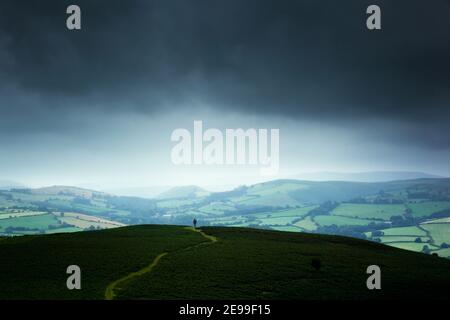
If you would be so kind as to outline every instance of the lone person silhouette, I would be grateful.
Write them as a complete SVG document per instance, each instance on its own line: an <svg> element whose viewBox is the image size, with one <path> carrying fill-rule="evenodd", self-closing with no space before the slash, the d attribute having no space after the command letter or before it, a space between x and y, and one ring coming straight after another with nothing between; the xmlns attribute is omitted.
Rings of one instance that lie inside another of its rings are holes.
<svg viewBox="0 0 450 320"><path fill-rule="evenodd" d="M197 222L197 221L194 217L193 222L194 228L196 228Z"/></svg>

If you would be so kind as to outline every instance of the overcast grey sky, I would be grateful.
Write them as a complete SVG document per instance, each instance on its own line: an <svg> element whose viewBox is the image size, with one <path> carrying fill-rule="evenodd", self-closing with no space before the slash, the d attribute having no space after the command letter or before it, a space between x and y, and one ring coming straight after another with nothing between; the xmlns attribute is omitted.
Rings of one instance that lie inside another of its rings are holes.
<svg viewBox="0 0 450 320"><path fill-rule="evenodd" d="M450 116L450 6L449 0L343 1L208 0L108 1L18 1L2 0L0 5L0 178L14 180L31 185L66 184L100 187L194 184L209 185L251 183L259 180L258 169L246 167L175 167L170 160L171 130L182 127L192 130L193 120L203 120L206 127L227 128L280 128L280 176L310 171L414 170L450 176L450 138L448 131ZM382 8L382 31L369 32L365 26L367 5L375 3ZM82 31L68 31L65 26L66 6L77 3L82 9Z"/></svg>

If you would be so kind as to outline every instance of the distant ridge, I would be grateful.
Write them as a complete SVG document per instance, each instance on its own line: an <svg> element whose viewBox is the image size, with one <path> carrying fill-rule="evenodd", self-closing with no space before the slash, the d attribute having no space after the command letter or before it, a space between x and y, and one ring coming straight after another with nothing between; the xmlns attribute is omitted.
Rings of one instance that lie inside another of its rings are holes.
<svg viewBox="0 0 450 320"><path fill-rule="evenodd" d="M31 189L31 193L42 194L55 195L59 195L63 194L81 197L91 198L92 196L107 195L106 193L101 192L93 190L76 187L70 186L63 186L55 185L57 186L53 186Z"/></svg>
<svg viewBox="0 0 450 320"><path fill-rule="evenodd" d="M296 179L314 181L343 181L366 182L383 182L403 180L411 180L427 178L444 178L446 177L426 173L422 172L406 171L380 171L358 172L349 173L343 172L329 172L323 171L325 172L300 173L290 178Z"/></svg>
<svg viewBox="0 0 450 320"><path fill-rule="evenodd" d="M6 180L0 180L0 190L7 190L17 188L24 188L26 187L22 184L14 181Z"/></svg>
<svg viewBox="0 0 450 320"><path fill-rule="evenodd" d="M194 198L196 197L205 196L209 194L209 192L197 186L191 185L189 186L183 186L171 188L171 189L162 193L157 196L158 199L165 199L186 198Z"/></svg>

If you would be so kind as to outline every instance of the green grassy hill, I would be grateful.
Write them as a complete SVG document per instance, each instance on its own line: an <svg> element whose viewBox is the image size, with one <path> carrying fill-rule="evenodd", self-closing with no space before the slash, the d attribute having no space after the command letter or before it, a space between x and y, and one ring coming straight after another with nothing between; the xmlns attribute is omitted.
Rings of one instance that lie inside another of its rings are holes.
<svg viewBox="0 0 450 320"><path fill-rule="evenodd" d="M175 199L192 198L204 196L210 194L207 191L197 186L182 186L178 187L174 187L164 192L163 192L156 197L159 199Z"/></svg>
<svg viewBox="0 0 450 320"><path fill-rule="evenodd" d="M36 234L46 234L110 228L126 225L153 224L189 225L195 217L201 226L251 227L260 229L342 235L380 242L396 247L426 253L435 253L443 257L450 257L450 189L450 179L422 179L369 183L364 182L277 180L238 188L225 192L208 193L195 186L174 188L161 198L151 199L117 196L95 191L65 186L31 189L0 190L0 236L14 236ZM405 227L414 227L418 232L405 232ZM394 232L397 236L390 236L389 232Z"/></svg>
<svg viewBox="0 0 450 320"><path fill-rule="evenodd" d="M107 230L49 235L37 235L0 239L0 255L2 259L0 266L0 299L243 299L333 299L450 298L450 260L402 250L372 242L344 237L238 228L205 227L202 232L181 226L141 225ZM380 265L382 272L382 290L369 291L366 287L366 267L373 264ZM82 271L82 290L66 290L66 267L72 264L79 265ZM312 259L320 259L322 267L318 270L312 267Z"/></svg>

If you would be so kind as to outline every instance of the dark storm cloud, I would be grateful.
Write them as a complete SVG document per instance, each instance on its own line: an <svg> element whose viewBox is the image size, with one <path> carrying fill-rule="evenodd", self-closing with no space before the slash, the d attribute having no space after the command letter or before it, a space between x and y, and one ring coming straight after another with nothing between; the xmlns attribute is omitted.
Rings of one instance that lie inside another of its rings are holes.
<svg viewBox="0 0 450 320"><path fill-rule="evenodd" d="M450 119L450 3L444 0L348 1L203 0L183 1L55 1L2 1L0 5L0 106L3 116L0 123L4 127L26 129L31 127L48 128L59 122L70 122L71 112L105 113L113 110L151 112L184 107L199 102L221 110L237 110L243 112L348 123L377 119L402 122L403 135L415 137L413 142L443 148L450 147L450 138L443 133ZM365 27L366 7L374 2L382 7L383 31L369 32ZM73 32L65 29L65 8L74 2L82 8L82 31Z"/></svg>

